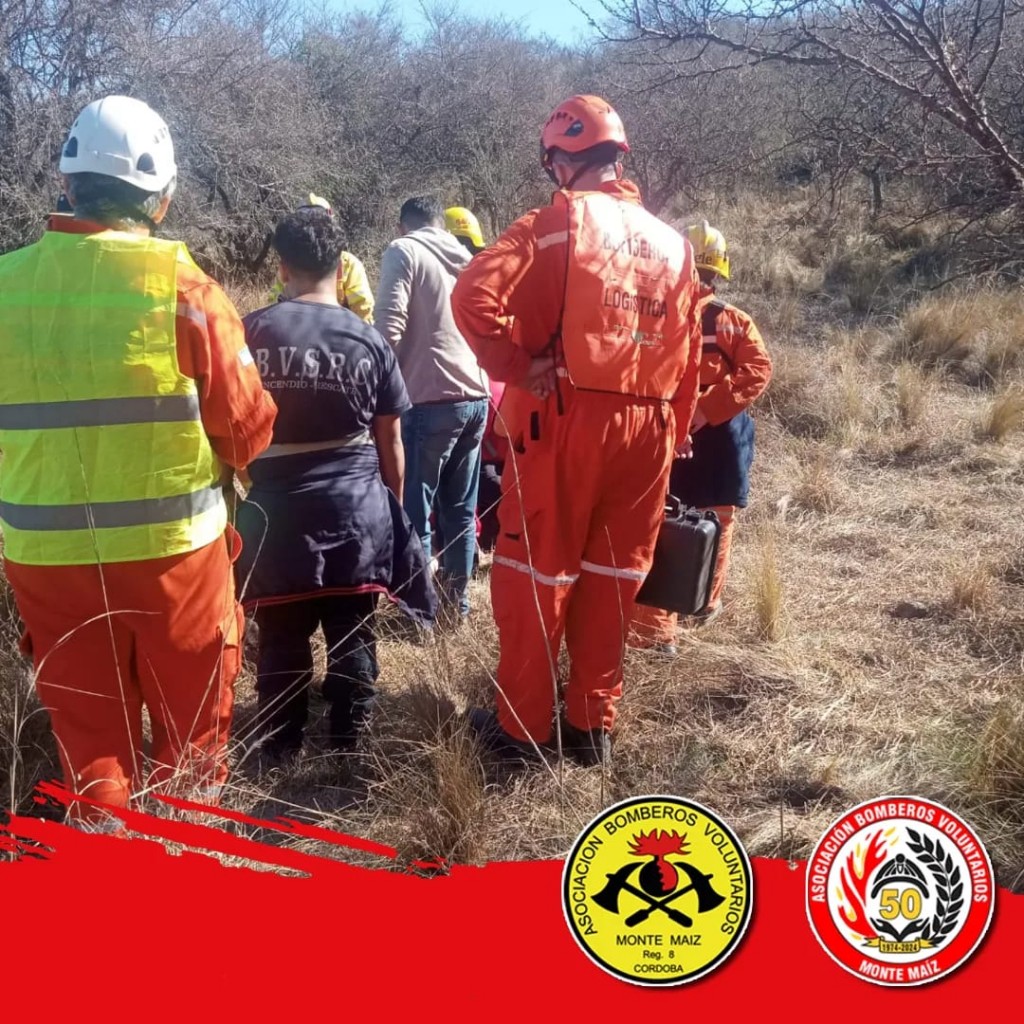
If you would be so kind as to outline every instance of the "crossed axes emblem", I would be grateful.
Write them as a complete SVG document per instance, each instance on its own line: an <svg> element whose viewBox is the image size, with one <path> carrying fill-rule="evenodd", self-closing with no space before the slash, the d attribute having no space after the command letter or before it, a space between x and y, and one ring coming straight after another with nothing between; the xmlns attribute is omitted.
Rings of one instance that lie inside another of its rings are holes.
<svg viewBox="0 0 1024 1024"><path fill-rule="evenodd" d="M647 906L631 914L625 921L626 927L634 927L642 923L656 910L660 911L682 927L691 928L694 923L692 917L668 905L691 890L697 894L699 915L712 910L725 902L725 897L719 894L711 884L712 875L704 873L686 862L674 861L675 865L689 878L689 884L660 899L653 897L630 883L629 878L641 865L628 864L613 873L607 873L608 882L593 898L594 903L614 914L619 914L619 897L624 891L642 900Z"/></svg>

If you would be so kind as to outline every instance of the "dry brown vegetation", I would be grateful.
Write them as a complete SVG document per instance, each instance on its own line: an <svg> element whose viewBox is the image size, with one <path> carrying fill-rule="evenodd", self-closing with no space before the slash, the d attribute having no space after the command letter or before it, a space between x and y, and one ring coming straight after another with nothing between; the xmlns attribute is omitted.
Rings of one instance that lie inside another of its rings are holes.
<svg viewBox="0 0 1024 1024"><path fill-rule="evenodd" d="M1024 486L1024 433L991 426L994 380L1007 396L1020 386L1024 320L1019 291L901 296L902 305L866 318L856 311L874 286L849 270L879 250L860 225L816 236L820 264L785 231L786 210L748 204L720 212L735 226L736 281L728 296L755 316L776 358L776 378L757 411L758 447L751 507L739 516L726 612L703 630L683 632L675 659L630 650L613 762L606 772L564 764L513 772L482 758L458 716L468 705L492 700L497 641L489 613L486 578L474 583L475 612L467 629L419 647L400 637L389 609L381 627L381 695L371 727L358 752L339 764L322 753L319 723L312 723L307 751L298 766L258 777L245 754L254 701L251 668L240 681L230 805L260 817L291 816L395 845L404 863L431 855L462 862L561 856L585 822L613 799L648 791L682 793L714 808L734 824L753 855L804 857L831 820L850 804L888 793L911 793L938 799L966 816L984 836L1004 885L1024 885L1024 558L1019 510ZM42 715L25 712L21 669L7 603L0 697L0 784L23 808L33 780L54 769ZM266 839L316 848L313 842L280 835ZM10 739L18 722L18 756ZM768 239L783 239L772 257Z"/></svg>

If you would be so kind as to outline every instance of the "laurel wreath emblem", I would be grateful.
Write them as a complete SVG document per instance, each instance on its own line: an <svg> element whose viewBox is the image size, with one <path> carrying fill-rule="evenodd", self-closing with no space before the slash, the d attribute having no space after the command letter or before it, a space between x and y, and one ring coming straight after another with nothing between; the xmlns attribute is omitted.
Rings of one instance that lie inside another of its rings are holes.
<svg viewBox="0 0 1024 1024"><path fill-rule="evenodd" d="M935 911L930 921L926 923L920 934L921 939L936 947L944 943L955 929L964 903L964 889L960 869L938 839L933 840L908 826L906 830L908 837L907 847L917 856L918 861L926 867L933 877L936 887Z"/></svg>

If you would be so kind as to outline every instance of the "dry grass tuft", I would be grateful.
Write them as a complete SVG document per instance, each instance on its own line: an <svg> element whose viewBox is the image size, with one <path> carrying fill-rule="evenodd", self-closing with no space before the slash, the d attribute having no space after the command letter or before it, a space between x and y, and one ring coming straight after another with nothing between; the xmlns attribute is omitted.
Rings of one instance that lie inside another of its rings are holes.
<svg viewBox="0 0 1024 1024"><path fill-rule="evenodd" d="M487 839L483 826L485 806L485 781L477 747L465 724L461 724L413 750L409 763L396 772L392 761L380 767L388 772L380 798L404 810L405 829L398 845L401 862L438 859L446 863L481 863L486 859Z"/></svg>
<svg viewBox="0 0 1024 1024"><path fill-rule="evenodd" d="M1019 544L1009 554L999 574L1002 581L1013 586L1024 586L1024 545Z"/></svg>
<svg viewBox="0 0 1024 1024"><path fill-rule="evenodd" d="M955 374L972 385L990 386L1024 365L1024 299L1019 290L1001 291L988 289L969 292L953 292L928 296L907 311L903 317L901 334L894 351L897 358Z"/></svg>
<svg viewBox="0 0 1024 1024"><path fill-rule="evenodd" d="M954 610L965 611L974 614L980 614L991 608L994 598L994 578L991 566L980 561L961 565L953 575L948 606Z"/></svg>
<svg viewBox="0 0 1024 1024"><path fill-rule="evenodd" d="M853 314L868 315L888 297L887 274L898 261L878 237L864 232L856 231L837 237L830 248L824 275L824 286L827 291L841 299Z"/></svg>
<svg viewBox="0 0 1024 1024"><path fill-rule="evenodd" d="M842 502L840 486L834 474L829 450L823 446L818 446L811 455L800 463L799 474L793 497L798 506L810 511L828 514L834 513L840 506Z"/></svg>
<svg viewBox="0 0 1024 1024"><path fill-rule="evenodd" d="M1012 389L1004 392L993 399L979 427L979 434L982 438L1002 443L1010 433L1021 429L1024 424L1024 390Z"/></svg>
<svg viewBox="0 0 1024 1024"><path fill-rule="evenodd" d="M758 635L763 641L774 642L780 640L786 632L785 609L785 598L779 563L778 547L773 524L765 523L757 531L757 558L754 570L754 606Z"/></svg>
<svg viewBox="0 0 1024 1024"><path fill-rule="evenodd" d="M56 747L50 731L48 716L35 695L31 667L17 656L0 651L0 811L24 809L38 783L59 773Z"/></svg>
<svg viewBox="0 0 1024 1024"><path fill-rule="evenodd" d="M897 414L900 425L906 428L918 427L924 420L928 410L931 389L928 377L915 365L904 362L897 367L894 378L896 407Z"/></svg>
<svg viewBox="0 0 1024 1024"><path fill-rule="evenodd" d="M849 347L841 353L835 381L834 394L830 396L829 407L831 411L832 433L838 440L847 443L853 442L861 435L863 428L872 426L878 418L877 389L864 372L863 359L857 355L855 348Z"/></svg>
<svg viewBox="0 0 1024 1024"><path fill-rule="evenodd" d="M769 303L764 304L763 308L757 312L756 321L772 352L776 339L784 340L791 337L798 329L804 317L804 304L800 296L792 294L784 294L776 297Z"/></svg>
<svg viewBox="0 0 1024 1024"><path fill-rule="evenodd" d="M900 356L914 360L928 367L943 367L964 362L972 353L973 319L978 304L973 296L952 295L927 298L909 310L903 318Z"/></svg>
<svg viewBox="0 0 1024 1024"><path fill-rule="evenodd" d="M820 399L823 377L820 357L803 349L784 349L774 354L772 380L762 400L765 407L790 433L798 437L821 439L829 433L830 421Z"/></svg>
<svg viewBox="0 0 1024 1024"><path fill-rule="evenodd" d="M6 580L0 571L0 811L24 809L36 785L42 780L54 777L59 771L56 747L50 730L48 717L35 694L31 663L18 652L20 623L13 595Z"/></svg>
<svg viewBox="0 0 1024 1024"><path fill-rule="evenodd" d="M776 298L783 297L793 297L812 292L818 283L814 272L801 264L788 253L776 249L763 250L751 255L755 258L751 266L740 274L740 280L744 285Z"/></svg>
<svg viewBox="0 0 1024 1024"><path fill-rule="evenodd" d="M1024 818L1024 708L1018 700L1000 702L978 735L966 773L970 788L988 804L994 804L1017 819ZM1024 684L1024 680L1018 680L1018 686Z"/></svg>

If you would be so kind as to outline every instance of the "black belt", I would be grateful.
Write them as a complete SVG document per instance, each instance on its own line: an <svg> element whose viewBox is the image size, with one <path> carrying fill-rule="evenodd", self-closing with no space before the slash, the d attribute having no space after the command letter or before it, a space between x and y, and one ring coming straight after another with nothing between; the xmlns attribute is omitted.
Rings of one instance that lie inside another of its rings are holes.
<svg viewBox="0 0 1024 1024"><path fill-rule="evenodd" d="M427 401L422 401L414 403L417 406L432 406L454 404L465 402L484 401L487 396L481 395L481 396L453 398L446 398Z"/></svg>

